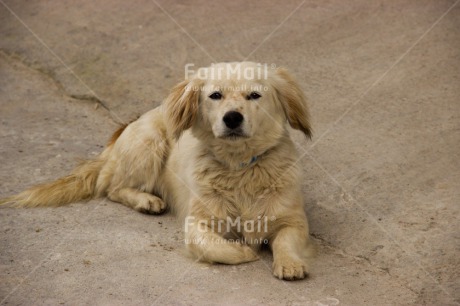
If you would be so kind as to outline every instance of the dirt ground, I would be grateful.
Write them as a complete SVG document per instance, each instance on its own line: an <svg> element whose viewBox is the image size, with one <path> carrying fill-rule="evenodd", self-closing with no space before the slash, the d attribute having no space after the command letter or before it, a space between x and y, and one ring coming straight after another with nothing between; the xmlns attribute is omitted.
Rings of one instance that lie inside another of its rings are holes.
<svg viewBox="0 0 460 306"><path fill-rule="evenodd" d="M460 195L460 1L384 1L182 1L0 1L0 197L10 195L36 183L48 181L68 173L80 158L91 158L99 153L119 122L130 120L159 104L173 85L183 78L186 63L204 67L214 62L247 60L287 67L298 79L310 101L314 130L313 141L307 141L297 132L293 136L303 157L305 208L319 253L308 279L294 282L280 281L271 275L271 254L266 251L258 262L235 266L198 264L184 254L181 227L171 215L146 216L104 199L47 209L0 209L0 305L157 305L231 304L268 305L406 305L415 304L458 305L460 301L459 203Z"/></svg>

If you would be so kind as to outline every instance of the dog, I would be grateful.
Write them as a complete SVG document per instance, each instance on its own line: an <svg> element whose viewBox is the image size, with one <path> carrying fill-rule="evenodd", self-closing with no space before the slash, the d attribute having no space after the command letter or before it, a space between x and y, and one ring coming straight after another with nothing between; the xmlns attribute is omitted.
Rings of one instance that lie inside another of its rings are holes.
<svg viewBox="0 0 460 306"><path fill-rule="evenodd" d="M143 213L160 214L168 208L184 223L186 249L197 259L209 263L239 264L258 260L257 251L267 243L273 252L273 273L275 277L286 280L303 279L308 275L312 248L301 188L301 175L295 146L289 135L288 124L311 138L312 133L307 102L298 84L284 68L269 69L266 65L249 62L217 63L198 70L175 87L161 105L115 132L104 150L97 158L83 162L74 169L71 174L56 181L36 186L3 200L2 203L17 207L57 206L98 197L106 197Z"/></svg>

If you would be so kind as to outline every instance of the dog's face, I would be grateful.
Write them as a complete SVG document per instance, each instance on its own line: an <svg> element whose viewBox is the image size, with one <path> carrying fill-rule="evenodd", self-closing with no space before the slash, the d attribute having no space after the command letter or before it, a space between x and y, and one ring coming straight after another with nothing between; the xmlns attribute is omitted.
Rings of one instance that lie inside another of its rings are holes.
<svg viewBox="0 0 460 306"><path fill-rule="evenodd" d="M274 98L272 89L267 84L268 73L264 76L263 66L258 66L252 64L221 64L202 69L197 73L198 77L204 76L200 94L200 125L206 129L210 129L215 138L232 141L237 141L252 138L260 133L278 135L283 132L285 117L281 106Z"/></svg>
<svg viewBox="0 0 460 306"><path fill-rule="evenodd" d="M166 105L170 124L174 136L178 137L182 131L191 127L200 134L210 136L223 141L235 142L248 140L258 140L279 139L285 130L285 123L289 122L291 126L304 132L307 136L311 136L307 105L304 97L299 87L284 70L278 69L273 71L264 65L247 62L240 63L223 63L199 69L192 79L183 82L176 87L166 101Z"/></svg>

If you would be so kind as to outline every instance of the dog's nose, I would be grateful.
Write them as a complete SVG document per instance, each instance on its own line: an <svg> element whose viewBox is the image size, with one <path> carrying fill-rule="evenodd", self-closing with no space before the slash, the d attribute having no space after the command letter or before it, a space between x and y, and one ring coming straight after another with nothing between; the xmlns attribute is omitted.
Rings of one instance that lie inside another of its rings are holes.
<svg viewBox="0 0 460 306"><path fill-rule="evenodd" d="M242 114L236 111L229 111L224 115L223 120L226 126L231 129L234 129L240 126L244 118Z"/></svg>

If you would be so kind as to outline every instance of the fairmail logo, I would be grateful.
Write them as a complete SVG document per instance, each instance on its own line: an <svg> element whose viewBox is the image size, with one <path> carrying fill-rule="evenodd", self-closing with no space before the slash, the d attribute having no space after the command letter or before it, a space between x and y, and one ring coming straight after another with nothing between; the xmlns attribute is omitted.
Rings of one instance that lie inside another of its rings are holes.
<svg viewBox="0 0 460 306"><path fill-rule="evenodd" d="M255 67L253 66L236 65L232 66L221 66L211 65L211 69L201 69L195 70L195 64L191 63L185 64L185 80L193 76L194 76L200 79L226 80L231 78L244 79L268 79L269 69L275 69L277 65L257 64Z"/></svg>
<svg viewBox="0 0 460 306"><path fill-rule="evenodd" d="M212 215L210 219L198 220L193 216L187 216L185 219L185 232L189 232L192 228L196 228L199 233L204 233L209 231L219 233L228 233L232 232L241 233L255 233L253 232L262 233L268 233L269 229L269 223L276 220L275 216L270 217L266 216L258 216L257 219L246 220L242 220L240 216L233 219L227 215L226 219L218 219L213 216Z"/></svg>

